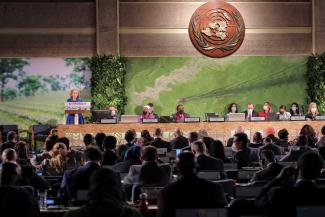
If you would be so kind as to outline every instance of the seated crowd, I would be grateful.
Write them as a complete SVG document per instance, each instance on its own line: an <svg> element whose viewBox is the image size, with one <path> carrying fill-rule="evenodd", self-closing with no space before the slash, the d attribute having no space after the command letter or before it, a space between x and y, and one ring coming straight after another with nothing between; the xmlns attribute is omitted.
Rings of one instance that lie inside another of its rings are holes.
<svg viewBox="0 0 325 217"><path fill-rule="evenodd" d="M125 144L119 144L115 136L98 133L95 137L90 134L84 135L84 143L71 149L68 137L59 138L54 132L46 138L43 151L31 156L28 145L19 139L15 132L8 133L6 142L0 145L1 162L0 167L0 216L14 215L31 216L41 216L36 198L38 193L47 191L47 197L53 197L59 204L81 206L79 210L66 212L65 217L86 216L142 216L135 207L142 191L142 187L156 187L161 189L154 205L157 205L156 215L160 217L174 217L177 209L220 208L227 207L229 216L261 214L272 216L296 216L296 207L325 205L324 194L321 178L325 176L322 170L325 153L325 125L322 129L319 137L310 125L304 125L296 139L289 140L289 132L285 128L276 133L273 128L268 128L262 137L262 133L256 131L251 142L241 127L237 128L233 137L229 139L225 147L222 141L210 137L206 131L190 132L187 139L179 128L174 131L174 138L170 141L164 140L162 130L157 127L152 138L148 130L142 130L140 139L134 130L129 130L124 134ZM262 190L253 200L241 199L229 192L220 181L231 180L234 186L243 182L239 174L247 169L253 169L253 175L246 180L249 186L263 186ZM204 172L220 173L218 180L201 177ZM88 197L80 200L80 192L87 192ZM12 207L17 203L21 204L20 210ZM235 164L232 170L227 169Z"/></svg>

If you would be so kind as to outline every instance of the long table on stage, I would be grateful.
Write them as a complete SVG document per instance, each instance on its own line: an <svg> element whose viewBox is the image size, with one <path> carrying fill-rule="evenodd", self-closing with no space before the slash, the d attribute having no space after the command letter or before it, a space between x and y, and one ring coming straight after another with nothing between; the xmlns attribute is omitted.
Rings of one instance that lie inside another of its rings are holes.
<svg viewBox="0 0 325 217"><path fill-rule="evenodd" d="M269 127L273 127L276 132L284 128L289 131L289 139L294 139L299 133L304 124L310 124L316 131L319 135L321 128L325 125L325 121L275 121L271 122L265 121L261 122L210 122L188 123L150 123L144 124L136 123L102 124L95 124L73 125L59 125L57 128L59 137L65 136L65 137L69 138L71 146L78 146L83 145L83 137L86 133L95 134L102 132L108 135L115 135L120 143L124 143L124 133L130 129L134 129L139 135L142 130L146 129L153 133L156 128L161 128L164 133L163 136L167 141L173 138L173 134L176 128L180 128L184 133L185 137L190 131L197 131L201 129L205 129L211 137L219 139L225 143L229 137L233 136L235 129L240 125L251 139L256 131L263 132Z"/></svg>

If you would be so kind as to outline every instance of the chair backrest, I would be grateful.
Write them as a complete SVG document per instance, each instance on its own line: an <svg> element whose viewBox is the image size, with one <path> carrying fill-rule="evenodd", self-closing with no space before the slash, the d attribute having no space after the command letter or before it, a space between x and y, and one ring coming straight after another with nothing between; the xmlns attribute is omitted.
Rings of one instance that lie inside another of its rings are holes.
<svg viewBox="0 0 325 217"><path fill-rule="evenodd" d="M252 169L250 170L239 170L238 173L237 179L240 180L250 180L259 169Z"/></svg>
<svg viewBox="0 0 325 217"><path fill-rule="evenodd" d="M202 171L198 172L197 176L200 178L208 180L220 180L221 176L219 171Z"/></svg>
<svg viewBox="0 0 325 217"><path fill-rule="evenodd" d="M299 217L324 217L325 211L325 206L316 206L312 207L297 207L296 210L296 216Z"/></svg>
<svg viewBox="0 0 325 217"><path fill-rule="evenodd" d="M227 208L219 208L217 209L176 209L176 217L227 217L228 215L228 213Z"/></svg>
<svg viewBox="0 0 325 217"><path fill-rule="evenodd" d="M290 166L297 167L297 162L278 162L279 164L285 167Z"/></svg>
<svg viewBox="0 0 325 217"><path fill-rule="evenodd" d="M237 169L237 163L224 163L224 169L226 170L228 170L231 169L229 170L233 169Z"/></svg>
<svg viewBox="0 0 325 217"><path fill-rule="evenodd" d="M223 189L225 194L228 194L230 196L234 196L235 182L234 180L230 179L225 179L223 180L213 181L213 183L216 183L222 186Z"/></svg>
<svg viewBox="0 0 325 217"><path fill-rule="evenodd" d="M261 194L263 187L264 186L256 185L258 186L252 185L248 185L250 186L236 186L235 189L235 197L238 198L255 198Z"/></svg>

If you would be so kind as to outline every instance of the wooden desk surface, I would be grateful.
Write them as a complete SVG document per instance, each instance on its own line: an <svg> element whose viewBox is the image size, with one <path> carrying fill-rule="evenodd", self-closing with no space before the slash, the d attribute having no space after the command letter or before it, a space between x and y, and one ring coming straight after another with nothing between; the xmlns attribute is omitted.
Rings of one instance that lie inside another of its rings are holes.
<svg viewBox="0 0 325 217"><path fill-rule="evenodd" d="M309 124L315 129L317 134L320 135L321 128L325 125L325 121L279 121L269 122L265 121L263 122L211 122L189 123L166 123L144 124L136 123L122 124L124 123L116 124L95 124L73 125L59 125L57 128L59 137L64 136L70 139L70 146L78 146L83 145L83 137L87 132L94 135L99 132L102 132L108 135L113 135L117 137L119 144L124 143L124 133L130 129L134 129L137 133L139 137L141 131L145 129L149 130L150 134L154 132L157 127L161 128L163 132L163 137L167 140L173 139L173 134L176 128L180 128L186 137L191 131L197 131L201 129L205 129L211 137L219 139L225 143L234 133L235 129L240 125L252 140L254 133L258 131L263 133L268 127L273 127L277 132L285 127L289 132L289 139L294 139L299 134L300 130L305 124Z"/></svg>

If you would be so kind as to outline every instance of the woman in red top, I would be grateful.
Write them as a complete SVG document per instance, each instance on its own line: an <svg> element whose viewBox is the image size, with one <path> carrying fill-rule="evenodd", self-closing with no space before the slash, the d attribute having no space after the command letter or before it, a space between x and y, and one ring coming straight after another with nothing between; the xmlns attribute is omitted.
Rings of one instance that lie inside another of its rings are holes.
<svg viewBox="0 0 325 217"><path fill-rule="evenodd" d="M271 113L272 111L272 106L270 102L264 102L263 109L263 111L259 112L258 115L260 117L264 117L266 118L268 113Z"/></svg>

